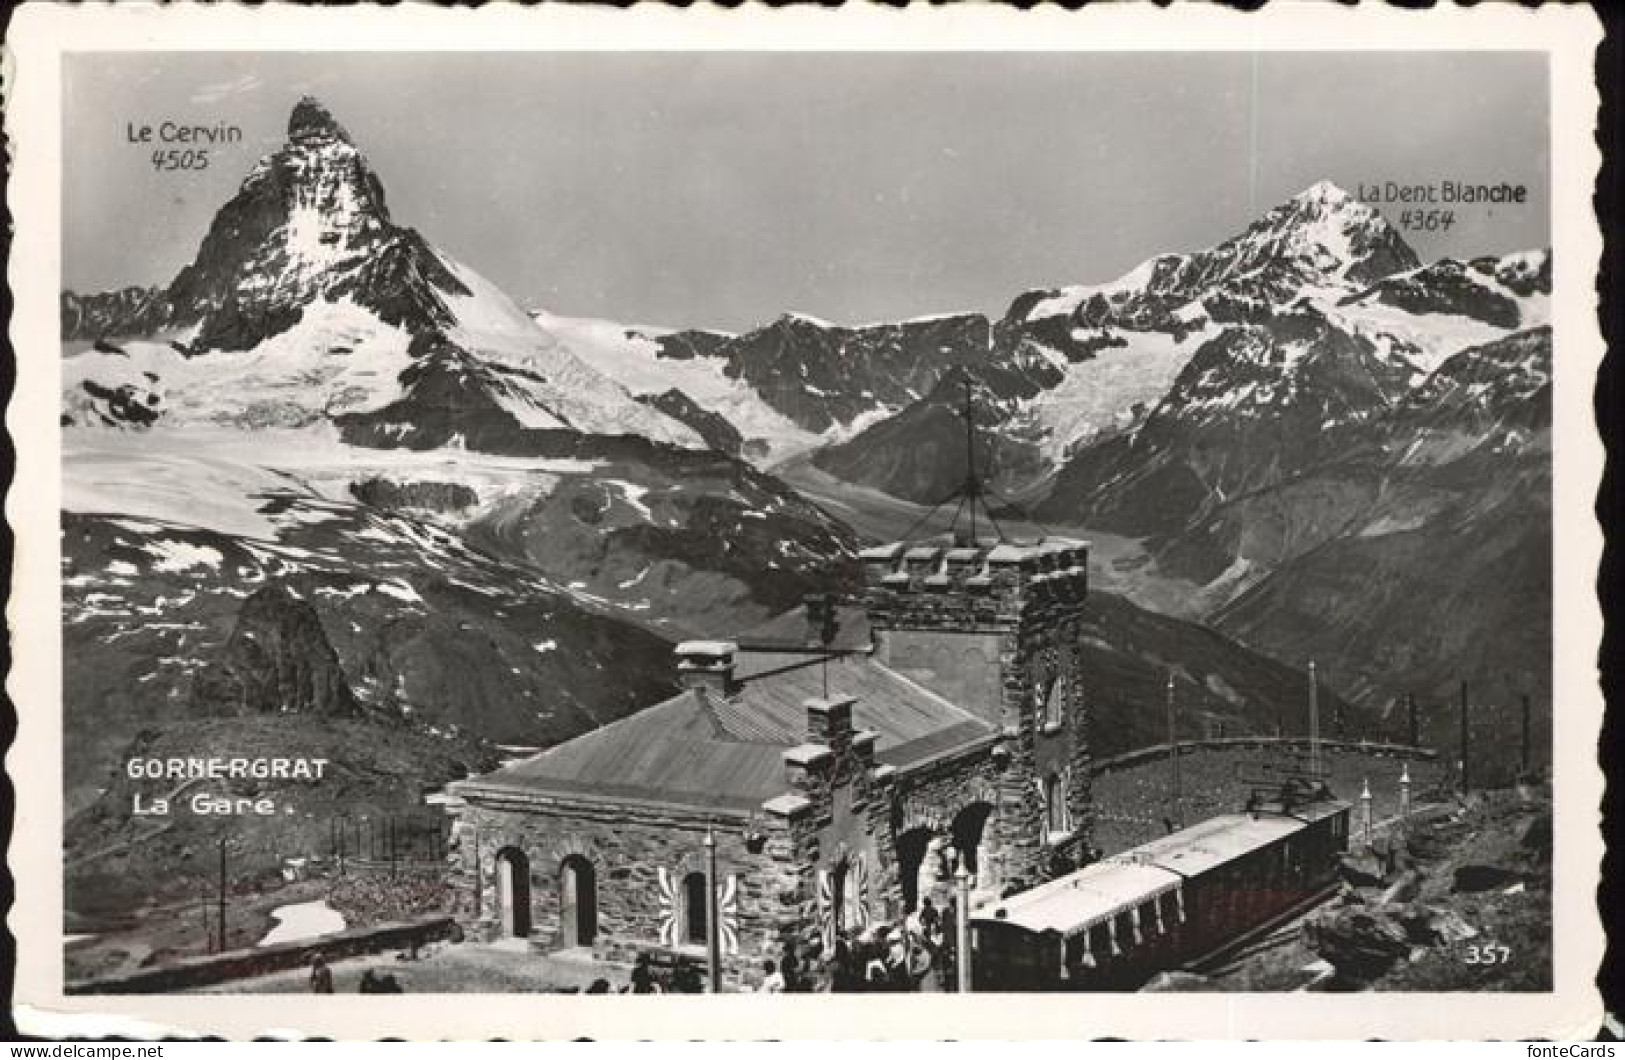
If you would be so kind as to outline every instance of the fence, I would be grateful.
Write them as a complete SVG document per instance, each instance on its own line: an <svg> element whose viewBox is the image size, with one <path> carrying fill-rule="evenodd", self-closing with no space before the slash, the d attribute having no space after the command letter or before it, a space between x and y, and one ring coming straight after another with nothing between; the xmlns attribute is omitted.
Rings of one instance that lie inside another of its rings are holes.
<svg viewBox="0 0 1625 1060"><path fill-rule="evenodd" d="M1176 746L1165 743L1141 748L1108 758L1093 760L1089 771L1094 776L1170 757L1172 747L1177 746L1181 757L1194 752L1224 750L1299 750L1308 753L1312 742L1306 737L1242 736L1177 741ZM1425 747L1381 742L1322 739L1317 742L1321 753L1356 753L1370 756L1429 761L1437 760L1439 752Z"/></svg>

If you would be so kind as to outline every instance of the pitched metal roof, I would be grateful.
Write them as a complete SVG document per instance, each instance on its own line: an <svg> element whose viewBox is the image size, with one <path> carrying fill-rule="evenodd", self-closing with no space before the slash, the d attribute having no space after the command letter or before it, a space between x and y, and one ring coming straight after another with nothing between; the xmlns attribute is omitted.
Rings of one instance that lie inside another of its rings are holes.
<svg viewBox="0 0 1625 1060"><path fill-rule="evenodd" d="M692 689L646 710L583 735L533 757L458 785L467 794L490 790L581 795L731 811L751 811L788 789L782 753L809 740L805 702L825 695L826 677L829 696L854 696L853 729L875 733L877 760L902 770L994 739L994 727L863 654L834 655L743 651L735 658L739 692L728 698Z"/></svg>
<svg viewBox="0 0 1625 1060"><path fill-rule="evenodd" d="M738 636L737 644L747 651L866 651L872 647L873 638L867 612L863 607L849 604L837 604L834 609L833 636L827 644L823 641L823 631L812 620L804 608L791 609Z"/></svg>
<svg viewBox="0 0 1625 1060"><path fill-rule="evenodd" d="M1181 875L1156 866L1109 860L1095 863L1084 869L982 908L971 919L980 922L1004 922L1032 932L1055 931L1069 937L1146 903L1182 885Z"/></svg>
<svg viewBox="0 0 1625 1060"><path fill-rule="evenodd" d="M1170 870L1187 877L1194 876L1266 846L1305 828L1304 821L1290 817L1267 815L1255 817L1242 814L1216 816L1198 824L1159 838L1131 850L1120 857Z"/></svg>

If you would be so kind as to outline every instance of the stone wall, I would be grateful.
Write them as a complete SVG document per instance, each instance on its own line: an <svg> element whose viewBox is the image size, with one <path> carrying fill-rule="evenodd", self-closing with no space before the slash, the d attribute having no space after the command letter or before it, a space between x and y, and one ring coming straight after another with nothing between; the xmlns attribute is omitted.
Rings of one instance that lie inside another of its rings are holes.
<svg viewBox="0 0 1625 1060"><path fill-rule="evenodd" d="M716 871L724 944L724 980L737 988L759 978L762 959L777 956L781 928L793 918L800 876L789 863L782 822L664 808L541 799L503 803L484 795L462 807L456 827L458 907L476 935L488 938L503 935L497 880L499 854L509 849L521 852L528 867L531 946L553 951L566 943L563 873L566 860L578 856L593 867L596 928L592 951L602 959L629 962L645 949L705 961L706 946L688 944L682 933L683 879L706 870L705 835L710 831L716 843Z"/></svg>
<svg viewBox="0 0 1625 1060"><path fill-rule="evenodd" d="M1055 541L1032 546L997 545L991 549L893 545L864 551L865 600L883 663L894 653L911 658L984 656L987 637L997 636L997 707L974 711L997 723L1001 739L992 773L995 810L989 823L998 886L1028 887L1082 864L1090 855L1093 823L1086 675L1081 672L1080 617L1087 590L1087 552L1079 542ZM1053 832L1046 815L1045 782L1052 775L1061 781L1070 826ZM1053 725L1045 716L1051 682L1059 682L1060 718ZM934 687L951 700L953 691L978 684L956 673L948 684ZM942 641L937 651L920 642L928 636ZM930 674L919 678L931 686Z"/></svg>
<svg viewBox="0 0 1625 1060"><path fill-rule="evenodd" d="M307 968L318 956L329 962L392 950L402 950L458 937L458 926L452 917L435 915L408 921L357 928L321 937L181 959L172 963L139 969L125 974L69 982L64 989L66 994L167 994L222 983L244 980L294 968Z"/></svg>

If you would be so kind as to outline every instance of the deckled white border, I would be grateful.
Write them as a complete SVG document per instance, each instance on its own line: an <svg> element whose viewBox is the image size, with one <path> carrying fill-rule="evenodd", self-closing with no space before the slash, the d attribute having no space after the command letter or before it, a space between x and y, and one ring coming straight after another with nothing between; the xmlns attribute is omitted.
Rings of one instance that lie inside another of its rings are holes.
<svg viewBox="0 0 1625 1060"><path fill-rule="evenodd" d="M420 5L335 9L166 6L26 7L16 13L6 51L6 125L15 162L10 205L18 227L8 274L17 305L11 331L20 367L7 423L18 450L16 478L5 508L17 538L10 620L15 664L8 682L21 727L6 763L20 798L10 862L19 896L9 924L19 943L16 1001L44 1011L102 1013L126 1027L131 1019L239 1038L296 1023L304 1033L365 1039L388 1035L416 1038L983 1038L1567 1038L1592 1036L1602 1015L1593 980L1604 946L1594 898L1602 852L1598 809L1604 785L1595 758L1602 708L1595 667L1602 624L1593 588L1603 540L1591 513L1603 461L1589 398L1604 346L1595 320L1593 287L1602 245L1590 204L1597 165L1593 55L1601 31L1588 9L1499 5L1418 11L1278 3L1250 15L1218 8L1129 6L1021 12L988 6L824 9L504 8L452 11ZM1539 50L1551 54L1555 353L1554 604L1556 990L1551 994L1292 994L989 996L594 997L519 995L298 998L203 996L62 997L59 502L60 64L63 51L218 50L515 51L634 50Z"/></svg>

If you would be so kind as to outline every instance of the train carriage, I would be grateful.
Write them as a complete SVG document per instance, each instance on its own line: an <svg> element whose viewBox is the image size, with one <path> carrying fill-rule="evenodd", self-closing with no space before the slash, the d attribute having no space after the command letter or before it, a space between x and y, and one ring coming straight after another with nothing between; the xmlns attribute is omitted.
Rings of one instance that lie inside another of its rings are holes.
<svg viewBox="0 0 1625 1060"><path fill-rule="evenodd" d="M1159 971L1180 966L1214 952L1324 893L1335 878L1336 854L1347 847L1349 803L1325 799L1310 803L1215 817L978 910L971 918L974 986L981 990L1133 990Z"/></svg>

